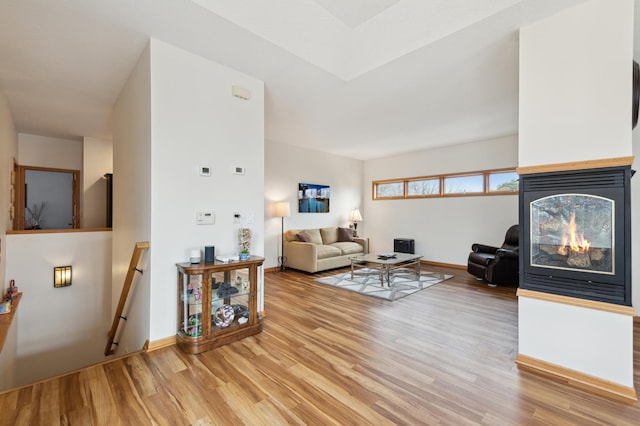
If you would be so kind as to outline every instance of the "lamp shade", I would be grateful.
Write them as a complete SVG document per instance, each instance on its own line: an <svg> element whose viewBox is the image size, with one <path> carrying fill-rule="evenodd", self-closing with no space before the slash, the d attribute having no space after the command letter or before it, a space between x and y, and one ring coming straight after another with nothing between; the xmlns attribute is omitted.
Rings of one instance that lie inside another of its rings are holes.
<svg viewBox="0 0 640 426"><path fill-rule="evenodd" d="M289 217L290 215L290 203L288 202L276 202L274 206L274 216L277 217Z"/></svg>
<svg viewBox="0 0 640 426"><path fill-rule="evenodd" d="M363 219L359 209L354 209L350 212L349 219L349 220L353 222L358 221L362 221Z"/></svg>

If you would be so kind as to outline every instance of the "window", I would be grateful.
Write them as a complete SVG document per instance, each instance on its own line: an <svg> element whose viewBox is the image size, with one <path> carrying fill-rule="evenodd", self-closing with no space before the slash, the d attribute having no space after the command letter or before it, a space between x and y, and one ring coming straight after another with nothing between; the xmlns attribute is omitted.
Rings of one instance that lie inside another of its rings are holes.
<svg viewBox="0 0 640 426"><path fill-rule="evenodd" d="M500 169L466 173L462 173L433 176L404 178L380 181L373 181L373 200L391 199L466 196L500 195L517 194L519 190L519 178L517 172L513 169Z"/></svg>
<svg viewBox="0 0 640 426"><path fill-rule="evenodd" d="M470 175L468 176L450 176L444 178L444 194L461 194L484 193L484 175Z"/></svg>
<svg viewBox="0 0 640 426"><path fill-rule="evenodd" d="M518 192L519 188L519 178L516 172L510 171L512 172L501 172L493 173L489 174L489 192Z"/></svg>
<svg viewBox="0 0 640 426"><path fill-rule="evenodd" d="M404 182L392 182L390 183L380 183L376 185L375 190L376 194L376 198L395 198L404 196Z"/></svg>
<svg viewBox="0 0 640 426"><path fill-rule="evenodd" d="M424 179L408 181L407 190L407 196L411 197L414 196L436 196L440 195L440 179L436 178L432 178L430 179Z"/></svg>

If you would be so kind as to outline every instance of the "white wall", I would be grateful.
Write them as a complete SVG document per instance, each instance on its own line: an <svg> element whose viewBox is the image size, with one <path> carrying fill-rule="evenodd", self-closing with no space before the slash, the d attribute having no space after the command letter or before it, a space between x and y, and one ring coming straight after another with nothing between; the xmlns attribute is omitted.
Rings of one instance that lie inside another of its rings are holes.
<svg viewBox="0 0 640 426"><path fill-rule="evenodd" d="M241 213L242 224L253 228L251 252L262 257L264 253L264 97L263 82L236 71L156 40L151 39L151 118L152 136L151 163L151 288L150 337L152 341L173 335L177 332L176 316L177 300L176 263L187 261L190 249L213 245L218 253L238 253L238 225L233 223L233 212ZM215 225L196 225L195 218L198 210L214 211ZM249 89L252 95L248 101L231 96L233 84ZM212 173L210 177L199 176L198 171L200 165L211 167ZM234 166L245 167L245 175L231 174ZM259 305L262 303L262 287L260 283Z"/></svg>
<svg viewBox="0 0 640 426"><path fill-rule="evenodd" d="M107 218L106 211L106 197L107 185L103 175L113 172L113 144L112 140L85 137L83 143L83 172L82 177L83 197L80 222L82 228L94 228L105 227Z"/></svg>
<svg viewBox="0 0 640 426"><path fill-rule="evenodd" d="M7 248L6 243L6 231L12 228L12 222L9 211L11 188L11 174L13 170L13 163L17 158L18 137L10 110L3 94L0 91L0 284L0 292L4 293L9 281L5 279L6 259ZM15 361L17 353L17 327L14 323L11 328L0 357L0 390L14 385Z"/></svg>
<svg viewBox="0 0 640 426"><path fill-rule="evenodd" d="M520 29L520 44L519 159L521 167L539 165L631 156L630 100L631 96L631 66L633 50L633 0L612 1L592 0Z"/></svg>
<svg viewBox="0 0 640 426"><path fill-rule="evenodd" d="M6 264L4 254L6 253L5 238L6 230L12 229L12 220L10 216L9 210L11 203L10 199L12 188L11 176L14 169L14 160L17 161L18 149L18 135L16 131L11 112L3 94L0 91L0 207L0 277L1 281L0 291L8 286L8 281L5 281L4 274Z"/></svg>
<svg viewBox="0 0 640 426"><path fill-rule="evenodd" d="M113 167L114 177L113 198L113 256L111 301L112 313L116 309L134 246L137 242L150 241L152 252L155 246L151 238L151 123L150 52L148 46L132 71L114 106L113 115L114 130L113 135ZM132 351L141 349L149 335L150 308L149 307L151 275L146 267L149 257L148 253L143 256L142 269L147 269L143 275L136 274L127 314L128 320L119 339L116 355L120 355L128 349Z"/></svg>
<svg viewBox="0 0 640 426"><path fill-rule="evenodd" d="M17 342L16 382L18 386L105 360L104 349L107 342L106 333L110 325L110 313L109 304L111 277L111 232L82 232L39 234L20 234L7 236L7 279L13 279L23 295L17 315L17 320L20 326ZM53 267L67 265L73 266L72 286L57 289L53 287Z"/></svg>
<svg viewBox="0 0 640 426"><path fill-rule="evenodd" d="M362 161L267 140L265 151L265 181L264 204L265 242L265 267L277 266L277 258L280 254L282 222L280 218L273 216L273 206L276 202L289 201L291 209L291 216L284 219L284 230L336 226L345 226L349 224L348 215L354 207L362 208L363 165ZM324 184L330 186L330 213L298 213L297 201L298 183ZM361 235L361 229L359 224L358 230Z"/></svg>
<svg viewBox="0 0 640 426"><path fill-rule="evenodd" d="M393 238L410 238L415 240L416 252L424 256L424 260L460 265L465 265L473 242L501 246L508 226L518 223L518 196L514 195L397 200L372 200L372 181L377 180L424 176L517 167L518 147L516 135L428 150L365 162L363 191L364 205L362 229L364 235L370 238L371 252L393 251Z"/></svg>
<svg viewBox="0 0 640 426"><path fill-rule="evenodd" d="M26 166L58 168L82 171L82 141L78 140L66 139L19 133L18 164Z"/></svg>
<svg viewBox="0 0 640 426"><path fill-rule="evenodd" d="M631 72L633 29L633 0L616 1L592 0L522 29L520 35L520 132L519 153L521 166L538 165L632 156L631 133ZM626 386L633 386L633 317L617 314L519 297L519 353Z"/></svg>

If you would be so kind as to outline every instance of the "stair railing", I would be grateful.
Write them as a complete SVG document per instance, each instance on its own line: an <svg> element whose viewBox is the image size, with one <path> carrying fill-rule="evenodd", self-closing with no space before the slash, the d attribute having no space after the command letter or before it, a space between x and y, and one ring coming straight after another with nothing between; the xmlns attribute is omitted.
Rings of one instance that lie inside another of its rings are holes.
<svg viewBox="0 0 640 426"><path fill-rule="evenodd" d="M115 346L119 345L115 340L118 334L119 326L123 319L126 323L127 317L123 316L135 273L138 272L142 275L144 271L138 268L139 261L144 250L149 249L149 242L137 242L134 248L128 270L121 293L120 298L114 317L111 329L108 334L108 342L104 352L106 356L112 355L115 351L114 345Z"/></svg>

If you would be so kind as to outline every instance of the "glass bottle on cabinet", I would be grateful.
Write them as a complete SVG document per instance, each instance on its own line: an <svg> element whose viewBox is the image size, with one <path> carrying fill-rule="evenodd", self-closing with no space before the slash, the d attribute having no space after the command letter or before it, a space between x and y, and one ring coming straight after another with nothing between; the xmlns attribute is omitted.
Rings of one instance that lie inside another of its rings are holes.
<svg viewBox="0 0 640 426"><path fill-rule="evenodd" d="M198 264L183 263L177 264L178 272L178 323L177 344L186 353L197 353L217 347L260 332L263 326L262 320L257 311L257 269L263 264L264 258L252 256L247 260L235 262L202 262Z"/></svg>

